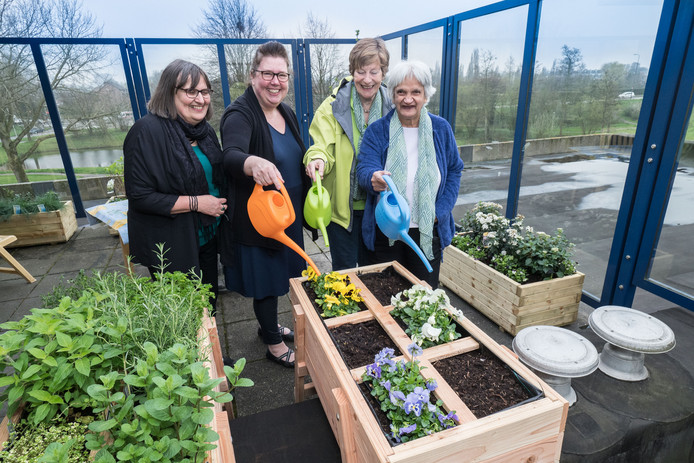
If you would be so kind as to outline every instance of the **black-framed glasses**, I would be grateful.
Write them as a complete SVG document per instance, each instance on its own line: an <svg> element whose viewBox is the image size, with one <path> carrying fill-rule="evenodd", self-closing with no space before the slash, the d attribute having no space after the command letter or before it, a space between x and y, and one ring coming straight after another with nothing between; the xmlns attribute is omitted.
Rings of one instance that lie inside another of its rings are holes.
<svg viewBox="0 0 694 463"><path fill-rule="evenodd" d="M189 98L193 99L197 98L198 94L202 94L203 98L209 98L213 92L213 90L211 89L205 89L199 90L195 88L190 88L176 87L180 90L184 91Z"/></svg>
<svg viewBox="0 0 694 463"><path fill-rule="evenodd" d="M283 72L276 73L269 71L262 71L255 68L253 71L261 74L262 79L266 81L272 81L275 76L276 76L279 82L287 82L291 74Z"/></svg>

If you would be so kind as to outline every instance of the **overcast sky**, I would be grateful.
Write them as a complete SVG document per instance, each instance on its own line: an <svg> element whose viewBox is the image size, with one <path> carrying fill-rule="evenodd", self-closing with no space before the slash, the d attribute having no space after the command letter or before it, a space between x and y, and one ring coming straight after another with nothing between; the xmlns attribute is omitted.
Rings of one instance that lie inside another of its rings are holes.
<svg viewBox="0 0 694 463"><path fill-rule="evenodd" d="M437 0L425 2L418 0L353 0L346 2L319 0L263 0L249 2L256 10L271 36L277 38L298 38L298 31L310 11L317 18L327 20L339 39L355 37L355 30L359 28L361 38L395 31L452 15L491 2L490 0ZM103 37L134 37L179 38L192 37L191 28L201 21L203 11L207 6L207 0L192 1L188 0L88 0L83 3L84 8L92 12L103 27Z"/></svg>
<svg viewBox="0 0 694 463"><path fill-rule="evenodd" d="M562 45L580 49L584 63L590 69L598 69L604 64L615 60L626 65L635 62L648 68L663 0L545 0L542 5L541 26L538 44L537 60L541 67L551 68L553 61L560 58ZM489 0L353 0L343 3L324 0L262 0L250 2L265 25L270 38L297 38L309 12L320 21L325 19L337 38L354 38L356 28L362 38L390 33L467 11L493 2ZM103 28L103 37L178 38L192 37L194 28L202 21L202 11L208 6L208 0L84 0L83 7L92 13ZM465 21L461 36L461 66L467 66L473 49L490 50L496 58L496 65L503 69L511 61L517 65L522 61L527 5L488 16ZM410 38L410 56L427 62L433 68L441 56L431 51L441 47L441 30Z"/></svg>

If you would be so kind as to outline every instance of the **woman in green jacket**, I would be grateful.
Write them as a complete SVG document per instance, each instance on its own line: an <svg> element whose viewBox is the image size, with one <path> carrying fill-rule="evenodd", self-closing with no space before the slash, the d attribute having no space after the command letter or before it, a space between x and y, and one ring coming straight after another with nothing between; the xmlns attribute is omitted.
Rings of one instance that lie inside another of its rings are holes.
<svg viewBox="0 0 694 463"><path fill-rule="evenodd" d="M358 41L351 51L349 57L349 70L351 77L345 78L330 96L326 98L315 113L309 132L314 143L305 154L303 159L307 174L315 181L315 175L320 175L323 180L322 184L330 193L332 209L332 218L327 230L331 253L333 270L350 268L366 264L366 249L362 238L361 227L366 194L356 181L356 164L362 137L367 126L387 113L391 108L391 100L382 82L388 69L389 55L384 41L379 38L366 38Z"/></svg>

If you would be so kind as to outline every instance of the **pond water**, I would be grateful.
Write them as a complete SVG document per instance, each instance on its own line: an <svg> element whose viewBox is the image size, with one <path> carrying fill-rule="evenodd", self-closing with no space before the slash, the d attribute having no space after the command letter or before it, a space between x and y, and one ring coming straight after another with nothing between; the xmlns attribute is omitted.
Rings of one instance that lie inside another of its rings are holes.
<svg viewBox="0 0 694 463"><path fill-rule="evenodd" d="M99 150L70 151L71 159L74 167L107 167L122 156L123 153L121 149L103 149ZM55 154L46 154L28 159L23 163L26 169L64 168L60 154Z"/></svg>

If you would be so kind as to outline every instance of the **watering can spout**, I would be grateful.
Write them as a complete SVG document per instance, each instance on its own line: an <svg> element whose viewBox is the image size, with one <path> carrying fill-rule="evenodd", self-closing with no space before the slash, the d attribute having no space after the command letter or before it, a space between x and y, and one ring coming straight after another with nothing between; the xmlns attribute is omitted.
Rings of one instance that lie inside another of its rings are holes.
<svg viewBox="0 0 694 463"><path fill-rule="evenodd" d="M433 270L428 260L420 248L408 234L410 223L410 210L406 200L399 193L394 183L389 175L384 175L383 179L386 183L391 191L383 191L375 211L375 216L377 224L385 236L393 240L401 240L411 248L423 262L430 274Z"/></svg>
<svg viewBox="0 0 694 463"><path fill-rule="evenodd" d="M316 265L300 246L287 236L284 230L295 221L295 213L288 193L283 184L279 192L272 190L265 191L261 185L256 184L253 191L248 200L248 213L252 224L260 235L277 240L299 254L313 269L317 274L321 274Z"/></svg>

